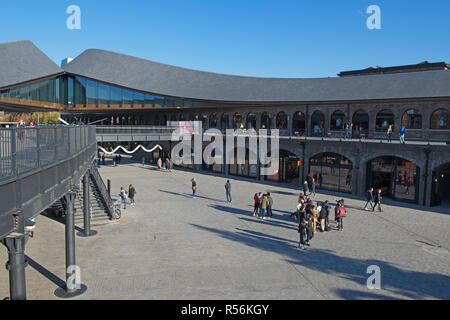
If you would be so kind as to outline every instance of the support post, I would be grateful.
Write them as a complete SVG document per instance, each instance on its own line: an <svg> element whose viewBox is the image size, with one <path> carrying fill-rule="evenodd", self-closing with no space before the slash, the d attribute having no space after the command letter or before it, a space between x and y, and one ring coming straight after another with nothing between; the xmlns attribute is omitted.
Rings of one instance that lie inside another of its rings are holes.
<svg viewBox="0 0 450 320"><path fill-rule="evenodd" d="M89 181L89 177L90 173L91 172L87 171L83 178L83 229L84 231L77 234L78 236L87 237L93 236L97 234L96 230L91 230L91 214L90 216L91 209L90 204Z"/></svg>
<svg viewBox="0 0 450 320"><path fill-rule="evenodd" d="M79 284L80 274L80 270L76 264L75 245L75 230L74 203L76 192L71 191L65 195L66 203L65 232L65 242L66 264L66 284L65 288L58 288L55 292L55 296L62 298L71 298L83 294L88 288L80 283Z"/></svg>
<svg viewBox="0 0 450 320"><path fill-rule="evenodd" d="M10 300L26 300L26 287L25 268L28 264L24 253L26 241L26 237L24 230L24 222L23 217L18 215L19 216L15 216L16 222L16 231L15 231L5 238L1 240L2 244L8 249L8 261L5 268L9 271L10 291Z"/></svg>

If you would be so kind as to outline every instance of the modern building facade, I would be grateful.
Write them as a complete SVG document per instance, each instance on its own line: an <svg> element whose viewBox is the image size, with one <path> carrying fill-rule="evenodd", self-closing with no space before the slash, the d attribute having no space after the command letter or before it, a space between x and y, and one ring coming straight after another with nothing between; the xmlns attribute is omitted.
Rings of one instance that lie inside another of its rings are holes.
<svg viewBox="0 0 450 320"><path fill-rule="evenodd" d="M225 174L299 185L309 176L316 178L319 189L362 195L368 187L381 188L386 196L399 200L426 205L435 205L450 202L450 72L446 63L428 64L341 73L339 77L314 79L289 79L242 77L191 70L162 64L103 50L87 50L62 68L57 66L28 40L0 44L0 109L12 111L60 110L68 120L75 117L85 123L104 119L102 125L125 125L132 126L165 125L169 121L201 121L204 129L213 128L223 130L241 127L259 129L280 129L280 170L275 176L260 176L258 165L207 165L191 167ZM401 126L407 127L407 144L386 143L386 133L389 126L393 128L393 139L398 139ZM352 139L342 140L346 124L352 124Z"/></svg>

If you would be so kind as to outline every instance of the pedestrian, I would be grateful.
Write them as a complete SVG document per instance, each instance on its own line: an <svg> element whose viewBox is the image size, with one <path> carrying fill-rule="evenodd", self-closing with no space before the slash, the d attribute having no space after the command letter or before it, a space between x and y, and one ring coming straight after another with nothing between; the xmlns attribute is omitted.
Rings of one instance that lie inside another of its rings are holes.
<svg viewBox="0 0 450 320"><path fill-rule="evenodd" d="M309 210L312 217L312 232L313 234L316 233L316 229L319 215L318 216L318 212L314 205L311 204L309 207Z"/></svg>
<svg viewBox="0 0 450 320"><path fill-rule="evenodd" d="M345 132L344 139L350 138L349 137L349 124L347 123L345 123Z"/></svg>
<svg viewBox="0 0 450 320"><path fill-rule="evenodd" d="M327 200L322 204L320 204L319 221L320 225L320 229L322 232L326 231L326 229L328 225L328 221L329 211L328 200Z"/></svg>
<svg viewBox="0 0 450 320"><path fill-rule="evenodd" d="M195 198L196 197L197 185L195 178L193 178L191 179L192 185L193 198Z"/></svg>
<svg viewBox="0 0 450 320"><path fill-rule="evenodd" d="M121 187L120 194L119 194L121 198L123 206L123 209L126 209L127 197L126 191L125 191L124 187Z"/></svg>
<svg viewBox="0 0 450 320"><path fill-rule="evenodd" d="M379 210L377 211L382 212L381 201L382 198L381 193L382 192L381 189L378 189L378 191L376 195L375 196L375 207Z"/></svg>
<svg viewBox="0 0 450 320"><path fill-rule="evenodd" d="M268 203L267 212L269 217L272 217L272 210L273 200L270 194L270 192L267 193L268 201L269 201Z"/></svg>
<svg viewBox="0 0 450 320"><path fill-rule="evenodd" d="M316 181L313 177L311 184L311 194L315 194L313 195L316 196Z"/></svg>
<svg viewBox="0 0 450 320"><path fill-rule="evenodd" d="M142 160L142 166L145 167L145 157L142 157L141 162Z"/></svg>
<svg viewBox="0 0 450 320"><path fill-rule="evenodd" d="M128 196L130 199L130 205L133 206L135 205L134 197L136 193L135 187L131 184L130 183L128 192Z"/></svg>
<svg viewBox="0 0 450 320"><path fill-rule="evenodd" d="M338 206L337 211L335 216L335 220L337 221L339 231L343 231L343 218L347 216L345 207L344 206L344 200L342 199L338 202Z"/></svg>
<svg viewBox="0 0 450 320"><path fill-rule="evenodd" d="M161 170L162 166L162 162L161 158L158 158L157 163L158 170Z"/></svg>
<svg viewBox="0 0 450 320"><path fill-rule="evenodd" d="M349 138L352 139L353 137L353 128L354 124L352 123L350 124L349 133Z"/></svg>
<svg viewBox="0 0 450 320"><path fill-rule="evenodd" d="M165 161L165 166L166 170L169 170L169 160L167 157Z"/></svg>
<svg viewBox="0 0 450 320"><path fill-rule="evenodd" d="M265 194L262 196L261 205L261 214L260 218L264 220L268 219L267 218L266 216L267 214L267 209L269 201L268 200L267 194Z"/></svg>
<svg viewBox="0 0 450 320"><path fill-rule="evenodd" d="M374 201L374 197L373 193L374 189L372 188L370 188L366 193L366 199L367 201L364 207L364 210L367 210L368 203L369 204L372 206L372 210L373 212L375 208Z"/></svg>
<svg viewBox="0 0 450 320"><path fill-rule="evenodd" d="M173 168L173 162L170 158L169 160L169 172L172 172Z"/></svg>
<svg viewBox="0 0 450 320"><path fill-rule="evenodd" d="M258 193L255 193L254 198L254 205L253 216L257 216L258 214L260 201L258 195Z"/></svg>
<svg viewBox="0 0 450 320"><path fill-rule="evenodd" d="M405 144L405 135L407 131L406 127L402 125L401 129L400 130L400 134L399 139L401 144Z"/></svg>
<svg viewBox="0 0 450 320"><path fill-rule="evenodd" d="M225 185L226 194L227 202L227 203L230 202L230 203L232 202L231 193L231 185L229 180L228 179Z"/></svg>
<svg viewBox="0 0 450 320"><path fill-rule="evenodd" d="M392 129L392 125L389 125L387 132L387 138L389 142L390 144L392 139L392 134L393 130Z"/></svg>
<svg viewBox="0 0 450 320"><path fill-rule="evenodd" d="M122 158L120 154L118 156L118 162L120 165L121 161Z"/></svg>
<svg viewBox="0 0 450 320"><path fill-rule="evenodd" d="M105 165L105 155L103 152L102 157L102 164Z"/></svg>
<svg viewBox="0 0 450 320"><path fill-rule="evenodd" d="M300 219L298 230L300 238L298 247L301 248L303 248L305 251L307 248L307 243L309 243L308 230L308 221L303 219L301 221Z"/></svg>
<svg viewBox="0 0 450 320"><path fill-rule="evenodd" d="M309 186L307 181L305 180L303 184L303 191L305 196L308 196L309 190Z"/></svg>

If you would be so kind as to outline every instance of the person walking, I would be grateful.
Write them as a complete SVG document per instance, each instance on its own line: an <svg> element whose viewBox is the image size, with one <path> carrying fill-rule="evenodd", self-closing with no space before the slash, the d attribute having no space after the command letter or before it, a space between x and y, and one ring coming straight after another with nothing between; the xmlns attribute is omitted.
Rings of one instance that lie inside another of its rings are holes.
<svg viewBox="0 0 450 320"><path fill-rule="evenodd" d="M343 231L343 218L347 216L345 207L344 206L344 201L345 200L341 199L338 204L337 213L336 211L335 219L337 222L339 231Z"/></svg>
<svg viewBox="0 0 450 320"><path fill-rule="evenodd" d="M172 172L173 168L173 162L170 158L169 160L169 172Z"/></svg>
<svg viewBox="0 0 450 320"><path fill-rule="evenodd" d="M157 163L158 170L161 170L162 168L162 159L160 158L158 158Z"/></svg>
<svg viewBox="0 0 450 320"><path fill-rule="evenodd" d="M364 210L367 210L368 203L369 204L372 206L372 211L376 210L375 209L374 201L374 197L373 193L374 189L372 188L370 188L366 193L366 199L367 201L364 207Z"/></svg>
<svg viewBox="0 0 450 320"><path fill-rule="evenodd" d="M316 233L316 229L319 215L318 216L318 212L314 205L311 205L309 208L310 214L311 212L312 222L312 232L313 234Z"/></svg>
<svg viewBox="0 0 450 320"><path fill-rule="evenodd" d="M267 195L268 199L268 203L267 212L269 217L272 217L272 212L273 200L270 194L270 192L268 192Z"/></svg>
<svg viewBox="0 0 450 320"><path fill-rule="evenodd" d="M105 165L105 155L103 152L102 157L102 164Z"/></svg>
<svg viewBox="0 0 450 320"><path fill-rule="evenodd" d="M226 194L227 202L227 203L230 202L230 203L232 202L231 193L231 184L229 180L228 179L225 185Z"/></svg>
<svg viewBox="0 0 450 320"><path fill-rule="evenodd" d="M407 131L406 127L402 125L401 129L400 130L400 134L399 139L401 144L405 144L405 135Z"/></svg>
<svg viewBox="0 0 450 320"><path fill-rule="evenodd" d="M266 194L264 194L261 201L261 219L265 220L267 219L266 214L267 216L267 208L269 203L268 198Z"/></svg>
<svg viewBox="0 0 450 320"><path fill-rule="evenodd" d="M125 191L124 187L121 187L120 194L119 194L121 198L123 206L123 209L126 209L127 197L126 191Z"/></svg>
<svg viewBox="0 0 450 320"><path fill-rule="evenodd" d="M309 232L308 231L308 221L305 219L300 219L298 230L300 238L298 247L303 249L306 250L310 240L308 236Z"/></svg>
<svg viewBox="0 0 450 320"><path fill-rule="evenodd" d="M316 195L316 181L313 177L311 184L311 195L312 193L315 197Z"/></svg>
<svg viewBox="0 0 450 320"><path fill-rule="evenodd" d="M194 178L191 179L192 186L193 198L197 197L196 196L197 186L196 179Z"/></svg>
<svg viewBox="0 0 450 320"><path fill-rule="evenodd" d="M142 162L142 166L145 167L145 157L142 157L141 162Z"/></svg>
<svg viewBox="0 0 450 320"><path fill-rule="evenodd" d="M305 180L303 184L303 190L305 198L307 195L308 197L309 190L309 186L307 181Z"/></svg>
<svg viewBox="0 0 450 320"><path fill-rule="evenodd" d="M320 212L318 209L319 214L319 218L320 228L321 232L324 232L326 229L329 212L328 200L327 200L322 204L320 204ZM319 206L318 207L319 209Z"/></svg>
<svg viewBox="0 0 450 320"><path fill-rule="evenodd" d="M381 193L382 192L379 188L375 196L375 205L373 205L377 208L379 212L382 212L381 201L382 198Z"/></svg>
<svg viewBox="0 0 450 320"><path fill-rule="evenodd" d="M387 138L389 142L390 144L392 140L392 134L393 130L392 129L392 125L389 125L387 132Z"/></svg>
<svg viewBox="0 0 450 320"><path fill-rule="evenodd" d="M135 187L131 184L130 183L128 192L128 196L130 199L130 205L133 206L135 205L134 197L136 193Z"/></svg>
<svg viewBox="0 0 450 320"><path fill-rule="evenodd" d="M254 198L254 205L253 216L257 216L258 214L260 202L258 195L258 193L255 193Z"/></svg>

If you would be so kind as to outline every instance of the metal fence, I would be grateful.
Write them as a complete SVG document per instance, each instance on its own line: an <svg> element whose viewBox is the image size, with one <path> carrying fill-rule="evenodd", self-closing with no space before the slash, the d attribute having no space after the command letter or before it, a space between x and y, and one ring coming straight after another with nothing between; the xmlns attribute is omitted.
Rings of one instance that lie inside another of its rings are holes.
<svg viewBox="0 0 450 320"><path fill-rule="evenodd" d="M94 126L61 126L47 126L16 128L0 128L0 181L7 178L20 175L33 170L47 166L77 154L88 146L96 142L96 132Z"/></svg>

